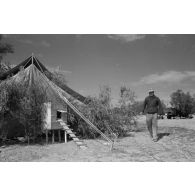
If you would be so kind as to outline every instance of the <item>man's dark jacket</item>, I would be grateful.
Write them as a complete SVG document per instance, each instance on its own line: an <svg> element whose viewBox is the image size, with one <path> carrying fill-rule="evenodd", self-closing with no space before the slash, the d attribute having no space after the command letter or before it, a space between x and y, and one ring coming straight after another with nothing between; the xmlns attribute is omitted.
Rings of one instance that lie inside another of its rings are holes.
<svg viewBox="0 0 195 195"><path fill-rule="evenodd" d="M143 106L143 113L145 112L149 114L160 113L158 114L163 114L163 111L161 102L159 98L154 95L155 96L149 96L145 98Z"/></svg>

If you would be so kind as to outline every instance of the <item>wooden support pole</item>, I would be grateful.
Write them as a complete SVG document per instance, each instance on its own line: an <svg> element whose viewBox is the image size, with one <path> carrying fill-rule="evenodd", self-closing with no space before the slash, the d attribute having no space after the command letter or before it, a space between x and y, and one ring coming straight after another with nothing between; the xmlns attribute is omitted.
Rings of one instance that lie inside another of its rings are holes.
<svg viewBox="0 0 195 195"><path fill-rule="evenodd" d="M48 144L48 130L46 128L46 144Z"/></svg>
<svg viewBox="0 0 195 195"><path fill-rule="evenodd" d="M67 142L67 133L65 129L64 131L64 138L66 144Z"/></svg>
<svg viewBox="0 0 195 195"><path fill-rule="evenodd" d="M59 142L61 142L61 130L58 130L58 134Z"/></svg>
<svg viewBox="0 0 195 195"><path fill-rule="evenodd" d="M55 141L55 137L54 139L55 135L55 131L53 130L52 130L52 145Z"/></svg>

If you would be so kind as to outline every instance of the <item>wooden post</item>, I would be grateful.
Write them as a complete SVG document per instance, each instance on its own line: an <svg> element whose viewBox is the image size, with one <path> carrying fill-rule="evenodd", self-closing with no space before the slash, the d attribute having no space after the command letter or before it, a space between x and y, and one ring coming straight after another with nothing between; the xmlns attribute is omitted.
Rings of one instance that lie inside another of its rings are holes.
<svg viewBox="0 0 195 195"><path fill-rule="evenodd" d="M29 134L27 137L28 141L28 146L30 143L30 139Z"/></svg>
<svg viewBox="0 0 195 195"><path fill-rule="evenodd" d="M55 137L54 139L55 134L53 129L52 132L52 145L55 141Z"/></svg>
<svg viewBox="0 0 195 195"><path fill-rule="evenodd" d="M46 128L46 144L48 144L48 130Z"/></svg>
<svg viewBox="0 0 195 195"><path fill-rule="evenodd" d="M66 144L67 142L67 133L65 129L64 131L64 138Z"/></svg>
<svg viewBox="0 0 195 195"><path fill-rule="evenodd" d="M61 130L58 130L58 134L59 142L61 142Z"/></svg>

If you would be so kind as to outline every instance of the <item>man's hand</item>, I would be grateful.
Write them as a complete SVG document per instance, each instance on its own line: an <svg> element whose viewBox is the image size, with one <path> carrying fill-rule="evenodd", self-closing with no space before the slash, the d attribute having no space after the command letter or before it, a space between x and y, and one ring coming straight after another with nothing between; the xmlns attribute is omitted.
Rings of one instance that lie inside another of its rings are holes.
<svg viewBox="0 0 195 195"><path fill-rule="evenodd" d="M140 115L143 115L145 113L141 112L140 111Z"/></svg>

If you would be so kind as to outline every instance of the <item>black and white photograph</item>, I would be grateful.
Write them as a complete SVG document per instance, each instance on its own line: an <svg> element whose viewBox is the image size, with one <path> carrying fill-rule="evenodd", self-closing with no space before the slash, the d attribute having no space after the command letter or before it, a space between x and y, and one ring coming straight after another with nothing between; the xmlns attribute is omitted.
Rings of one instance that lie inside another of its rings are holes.
<svg viewBox="0 0 195 195"><path fill-rule="evenodd" d="M46 1L36 0L18 0L16 1L1 1L0 6L0 138L0 193L4 195L35 195L39 194L54 195L100 195L104 194L139 195L194 194L195 148L195 31L194 22L195 14L194 10L195 4L192 0L179 1L143 0L75 0L71 1L65 0Z"/></svg>
<svg viewBox="0 0 195 195"><path fill-rule="evenodd" d="M195 58L195 35L184 34L74 34L1 34L0 39L1 56L0 93L1 113L0 134L1 143L0 152L0 161L27 161L44 162L51 161L56 162L60 161L71 162L79 161L106 162L120 161L135 162L175 162L179 161L184 162L195 161L195 90L194 86L195 78L194 62Z"/></svg>

